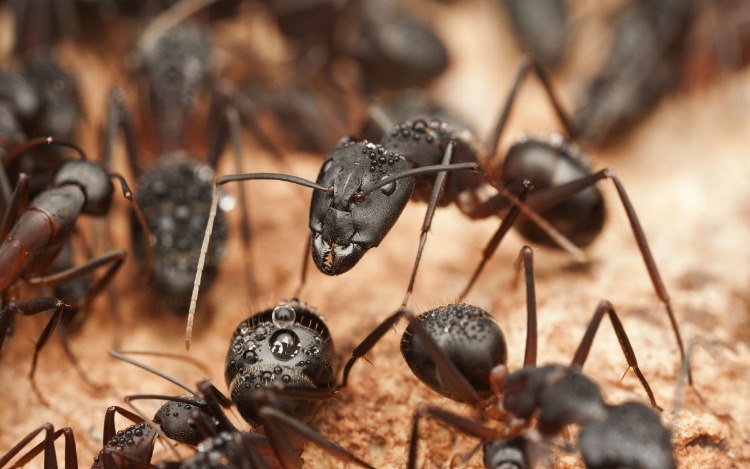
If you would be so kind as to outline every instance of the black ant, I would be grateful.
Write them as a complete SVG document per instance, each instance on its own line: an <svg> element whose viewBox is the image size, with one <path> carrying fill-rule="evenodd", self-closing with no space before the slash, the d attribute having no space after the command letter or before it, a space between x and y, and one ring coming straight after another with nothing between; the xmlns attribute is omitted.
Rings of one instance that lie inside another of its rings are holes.
<svg viewBox="0 0 750 469"><path fill-rule="evenodd" d="M263 428L268 438L256 433L242 435L266 458L273 458L271 449L286 467L296 467L302 443L295 439L299 437L313 442L343 461L351 462L367 467L371 466L326 439L305 425L319 408L325 393L314 392L334 379L330 360L333 353L332 344L326 327L315 313L297 301L293 301L253 316L239 325L228 353L225 374L232 399L227 398L207 380L200 381L198 393L168 376L118 352L110 351L111 355L167 379L189 392L192 396L135 395L126 397L126 402L141 399L160 399L168 401L155 413L154 421L168 438L193 446L226 433L241 434L224 416L224 410L234 403L243 418L255 428ZM298 357L307 359L290 366L284 362ZM193 459L200 460L209 456L199 454ZM288 441L295 441L296 450L288 445Z"/></svg>
<svg viewBox="0 0 750 469"><path fill-rule="evenodd" d="M16 69L7 68L0 71L0 114L3 118L0 127L0 152L3 156L3 165L10 174L10 179L4 173L0 178L0 193L5 204L8 200L17 176L21 172L31 175L30 194L35 195L44 190L64 159L58 148L38 148L34 154L25 154L13 161L6 160L7 153L28 138L50 135L61 140L72 140L76 129L83 117L83 113L77 77L58 63L53 54L53 46L58 37L68 25L69 13L61 3L48 0L35 1L9 2L15 28L14 55L18 64ZM2 206L2 212L8 207Z"/></svg>
<svg viewBox="0 0 750 469"><path fill-rule="evenodd" d="M3 296L3 307L0 311L0 348L17 315L33 315L55 308L54 312L36 345L30 375L32 385L39 353L66 310L72 313L84 308L109 284L127 256L124 249L116 249L60 271L46 274L45 269L54 264L73 233L79 215L105 216L108 212L114 189L111 179L119 180L124 196L141 219L140 211L124 178L116 173L109 173L104 165L88 160L82 149L70 142L60 142L49 137L30 140L14 149L7 157L11 160L23 151L42 145L54 145L75 150L80 159L66 159L55 175L53 186L38 195L24 208L28 192L28 179L24 174L20 177L6 213L0 235L3 241L0 245L0 290ZM46 286L57 285L85 276L100 268L105 268L104 274L87 287L85 297L78 300L75 310L59 299L47 297L16 302L14 291L21 281L31 285ZM73 363L78 365L66 344L65 349ZM82 378L91 384L77 365ZM110 156L105 154L103 160L108 161Z"/></svg>
<svg viewBox="0 0 750 469"><path fill-rule="evenodd" d="M105 413L103 436L104 447L95 458L91 469L109 469L129 467L174 467L181 468L204 467L212 461L219 459L232 467L274 467L299 468L302 464L297 446L308 440L340 460L367 468L371 466L276 407L275 399L257 391L246 395L248 406L255 406L254 414L266 434L239 431L223 411L232 403L206 379L199 381L197 392L168 376L116 351L109 351L112 356L144 369L168 380L190 392L193 396L134 395L125 397L127 403L140 399L160 399L168 401L156 412L153 423L148 423L137 414L118 406L110 406ZM77 467L75 442L71 430L65 429L52 433L53 427L47 423L27 436L0 459L0 469L11 460L43 429L49 428L44 442L31 449L17 461L13 467L23 466L44 450L45 455L46 467L56 467L54 441L61 433L66 435L65 469ZM185 459L151 464L155 441L158 435L198 448L196 454ZM122 430L116 431L114 418L118 413L135 423Z"/></svg>
<svg viewBox="0 0 750 469"><path fill-rule="evenodd" d="M482 309L466 304L452 304L426 312L415 318L408 310L399 310L378 326L354 351L344 370L343 387L354 363L371 349L383 335L405 316L410 322L401 339L401 352L408 365L420 381L443 396L471 405L482 417L504 421L509 425L504 432L486 426L475 420L462 417L440 409L423 407L414 416L408 468L416 465L419 420L426 416L437 418L465 433L487 440L500 442L485 446L485 460L488 468L519 459L529 461L536 450L528 446L535 442L522 436L534 420L538 432L545 437L559 434L566 425L575 424L604 426L604 430L622 434L630 432L627 422L635 419L641 424L648 444L657 446L662 454L670 454L669 435L660 424L658 414L642 404L631 404L615 407L605 405L598 386L581 372L603 316L608 315L630 369L634 371L649 398L652 407L658 408L650 386L640 371L634 351L613 306L606 299L598 305L570 365L537 366L537 329L536 298L533 274L533 251L526 245L518 255L525 269L527 306L527 334L523 368L509 374L507 367L507 345L502 331L494 319ZM585 459L602 453L600 449L586 440L580 447ZM644 451L635 455L648 462L653 453ZM630 433L627 437L638 441L644 436ZM662 465L645 465L637 467L669 467ZM631 459L620 459L621 464Z"/></svg>
<svg viewBox="0 0 750 469"><path fill-rule="evenodd" d="M201 164L187 148L189 121L198 91L211 80L213 62L211 41L208 30L196 23L182 22L166 30L147 28L138 41L148 88L149 113L158 147L158 156L150 169L144 171L131 118L125 106L123 90L116 89L110 94L109 131L110 145L119 127L124 135L129 162L133 172L138 178L137 202L142 207L151 235L149 239L134 233L135 253L144 253L144 245L154 250L154 263L149 280L153 291L158 293L172 310L182 312L187 308L193 281L193 269L198 260L200 232L206 221L214 170L230 133L236 154L240 144L236 128L238 120L237 112L230 106L231 98L227 93L216 93L207 119L210 139L207 162ZM206 276L209 283L216 278L227 235L226 223L221 212L218 217L217 241L208 254ZM239 198L243 210L243 237L247 246L250 236L243 196ZM241 163L239 155L235 161L239 168ZM160 24L157 17L152 24Z"/></svg>
<svg viewBox="0 0 750 469"><path fill-rule="evenodd" d="M310 242L313 260L321 272L328 275L338 275L352 268L368 250L378 245L396 221L410 198L428 200L428 207L422 227L418 250L401 309L405 308L412 291L421 256L436 207L454 203L471 218L483 218L504 213L508 214L483 253L483 258L460 298L465 296L514 220L517 211L522 214L515 226L523 236L535 242L550 246L560 245L575 253L595 239L604 226L604 201L596 185L599 180L610 179L615 186L657 295L665 307L683 360L684 347L668 293L659 273L637 216L623 185L610 169L592 172L581 153L571 141L559 135L548 138L526 136L510 148L500 166L484 168L472 137L464 132L455 132L439 121L428 122L419 119L399 124L387 133L379 145L346 137L325 159L315 183L295 176L263 173L230 175L216 178L213 200L204 239L203 258L209 242L218 199L218 186L228 182L261 179L276 179L313 188L309 225L311 231ZM522 63L486 148L494 155L520 86L530 72L540 79L558 117L569 135L574 135L570 122L557 99L548 76L533 58ZM200 283L203 260L199 260L187 323L186 345L189 349L194 312ZM488 183L500 193L487 197L482 195ZM530 188L529 180L534 187L526 202L519 200ZM438 173L437 178L423 175ZM482 174L466 173L468 169Z"/></svg>

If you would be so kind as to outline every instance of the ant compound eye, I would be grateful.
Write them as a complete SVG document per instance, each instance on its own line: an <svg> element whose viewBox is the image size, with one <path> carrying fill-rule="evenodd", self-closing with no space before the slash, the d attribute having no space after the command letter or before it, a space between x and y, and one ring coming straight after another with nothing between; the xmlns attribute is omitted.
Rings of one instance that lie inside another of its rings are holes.
<svg viewBox="0 0 750 469"><path fill-rule="evenodd" d="M275 325L280 329L287 329L294 323L296 316L295 310L291 306L287 304L276 306L272 312L272 320Z"/></svg>
<svg viewBox="0 0 750 469"><path fill-rule="evenodd" d="M365 195L362 193L364 192L358 191L360 192L355 193L353 197L353 201L356 203L361 202L363 199L364 201Z"/></svg>
<svg viewBox="0 0 750 469"><path fill-rule="evenodd" d="M383 194L387 196L391 195L395 192L396 184L397 181L392 181L392 182L385 185L380 189Z"/></svg>
<svg viewBox="0 0 750 469"><path fill-rule="evenodd" d="M333 158L330 158L325 161L322 166L320 172L320 176L322 176L327 172L328 172L333 164Z"/></svg>

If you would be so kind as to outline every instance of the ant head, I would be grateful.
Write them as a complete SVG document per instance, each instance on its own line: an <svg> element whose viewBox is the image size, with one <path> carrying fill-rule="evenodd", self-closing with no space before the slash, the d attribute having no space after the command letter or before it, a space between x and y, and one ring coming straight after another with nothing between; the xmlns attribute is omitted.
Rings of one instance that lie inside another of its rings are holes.
<svg viewBox="0 0 750 469"><path fill-rule="evenodd" d="M310 211L311 247L314 260L320 271L328 275L338 275L351 269L369 249L379 244L399 217L410 197L414 186L413 178L399 179L371 192L367 191L383 179L409 169L411 165L400 155L374 143L345 141L331 152L324 162L316 182L321 186L333 188L330 192L314 191Z"/></svg>
<svg viewBox="0 0 750 469"><path fill-rule="evenodd" d="M125 453L134 460L143 461L150 461L154 447L154 441L159 434L151 426L144 422L141 422L130 426L123 430L118 431L114 437L109 441L105 443L103 450L94 458L92 469L99 469L110 466L106 463L105 459L110 458L115 461L116 467L123 467L127 461L120 454Z"/></svg>
<svg viewBox="0 0 750 469"><path fill-rule="evenodd" d="M267 389L271 391L275 388L318 388L332 386L335 382L332 360L335 354L330 334L326 326L314 310L300 302L293 300L261 312L240 323L235 332L226 358L225 378L233 400L244 419L257 425L257 399L253 394ZM302 420L310 419L321 405L319 401L282 397L278 397L273 404L289 415Z"/></svg>
<svg viewBox="0 0 750 469"><path fill-rule="evenodd" d="M427 332L439 346L444 355L452 362L482 399L489 399L493 394L488 377L494 368L507 363L507 345L502 331L495 320L485 311L477 307L466 304L452 304L422 314L419 319ZM405 331L401 341L401 351L407 363L417 377L435 392L454 400L460 400L458 393L448 385L442 371L431 358L421 339L417 336L411 324Z"/></svg>
<svg viewBox="0 0 750 469"><path fill-rule="evenodd" d="M165 435L171 439L193 446L196 446L205 438L194 423L195 419L191 413L195 411L200 412L205 417L204 421L212 421L210 415L205 409L206 404L204 399L193 396L181 396L179 400L167 401L156 413L153 419L154 423L158 424Z"/></svg>

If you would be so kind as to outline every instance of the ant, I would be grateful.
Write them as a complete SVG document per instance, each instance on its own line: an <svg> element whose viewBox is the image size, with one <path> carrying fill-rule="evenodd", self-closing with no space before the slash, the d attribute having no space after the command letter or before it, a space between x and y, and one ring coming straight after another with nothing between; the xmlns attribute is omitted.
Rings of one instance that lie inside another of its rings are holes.
<svg viewBox="0 0 750 469"><path fill-rule="evenodd" d="M58 141L48 137L30 140L14 149L7 157L11 161L24 151L43 145L53 145L74 150L80 159L67 158L56 173L51 187L35 197L24 210L24 206L28 195L28 177L22 174L17 184L0 230L0 291L3 296L3 306L0 312L0 349L16 315L34 315L54 308L55 310L35 347L30 377L35 389L34 375L39 353L64 313L73 314L86 307L109 284L127 256L127 252L122 249L112 250L89 260L84 263L51 273L45 273L45 269L54 264L73 233L79 215L103 216L108 213L114 189L111 179L119 181L123 194L139 218L143 218L125 179L117 173L108 173L105 165L88 160L84 151L74 143ZM16 302L14 291L21 281L36 286L57 285L86 276L100 268L105 268L103 275L87 287L85 296L73 307L56 298L47 297ZM84 380L91 383L79 367L66 342L66 337L63 333L64 348ZM109 155L105 153L102 161L109 162Z"/></svg>
<svg viewBox="0 0 750 469"><path fill-rule="evenodd" d="M267 434L239 431L223 411L232 404L206 378L198 383L198 393L170 377L116 351L110 351L110 355L151 372L174 383L190 392L193 396L176 397L157 395L140 395L128 396L124 399L129 403L137 399L160 399L169 400L157 411L152 425L136 414L119 406L110 406L105 413L103 436L104 447L95 458L91 469L110 469L128 467L173 467L182 468L203 467L211 461L222 460L227 464L235 464L239 467L275 467L298 468L302 466L298 451L292 444L302 439L311 441L333 456L347 463L353 463L366 468L371 466L299 421L278 410L273 399L256 392L250 396L256 408L255 413ZM18 460L13 467L24 465L41 452L45 452L45 461L55 461L44 466L57 468L53 441L61 434L66 434L65 469L77 467L75 444L72 432L67 429L52 433L52 425L46 424L30 434L0 459L0 469L20 452L44 428L49 428L45 441L33 448ZM187 459L151 464L155 440L160 435L197 448L197 453ZM122 430L116 432L114 418L118 413L135 423Z"/></svg>
<svg viewBox="0 0 750 469"><path fill-rule="evenodd" d="M138 399L158 399L169 400L155 414L154 421L170 439L194 446L211 436L216 437L226 433L240 433L226 418L223 410L234 403L243 418L255 428L265 428L267 438L257 434L244 434L253 446L264 447L267 454L273 449L279 461L284 461L285 467L297 467L295 454L301 451L287 446L287 441L297 437L312 441L339 459L367 467L371 466L326 439L305 425L319 408L323 394L306 389L313 382L322 388L322 381L330 381L334 378L330 362L333 352L332 344L326 327L312 310L294 300L253 316L239 325L228 354L225 373L232 400L226 397L207 380L200 381L198 393L168 376L118 352L110 351L111 355L166 379L188 391L192 396L135 395L126 397L128 403ZM291 367L283 362L301 354L311 359L301 361L302 365ZM268 348L261 343L267 338ZM296 317L295 307L301 317ZM195 455L199 459L208 456Z"/></svg>
<svg viewBox="0 0 750 469"><path fill-rule="evenodd" d="M582 256L580 249L593 242L603 228L605 211L603 198L595 184L608 178L614 184L656 293L666 310L683 360L684 348L670 299L633 206L622 184L610 168L592 172L584 156L568 138L558 135L549 138L527 136L509 148L500 166L491 160L484 164L470 134L454 131L442 122L418 119L397 125L385 135L380 145L345 137L323 162L316 182L284 174L257 173L222 176L215 179L213 198L187 320L186 347L190 345L194 312L201 280L202 265L209 242L218 199L218 187L228 182L261 179L274 179L313 188L309 222L312 257L319 270L327 275L339 275L351 269L368 250L378 245L395 223L410 198L427 200L428 204L416 257L401 309L405 309L413 288L418 267L436 207L454 203L471 218L484 218L504 213L508 214L485 250L479 265L460 297L465 296L514 220L517 209L521 214L515 226L524 238L548 246L558 245ZM574 135L573 127L558 100L547 75L535 60L527 58L521 65L486 147L494 155L522 82L531 72L541 81L555 112L569 136ZM499 193L485 198L482 193L489 183ZM534 188L525 202L520 200L533 184ZM307 260L302 270L303 285Z"/></svg>
<svg viewBox="0 0 750 469"><path fill-rule="evenodd" d="M162 17L158 17L137 41L148 88L149 110L158 147L158 156L149 170L143 169L131 117L124 103L124 93L119 87L110 92L109 133L110 146L118 129L123 133L131 170L138 178L137 202L142 208L151 234L150 238L134 234L135 251L141 258L145 246L154 250L154 262L149 281L152 288L174 312L182 312L187 308L193 279L192 271L198 259L200 232L206 221L214 171L229 136L236 155L235 163L240 167L238 124L238 113L231 105L230 91L216 90L207 121L211 127L208 131L210 142L206 163L200 163L187 148L189 118L199 89L212 79L213 55L209 31L196 23L181 22L163 31L158 28ZM206 274L208 283L216 279L227 236L227 227L222 213L217 218L217 242L209 252ZM243 237L245 247L249 242L250 230L248 225L244 197L240 197L243 213Z"/></svg>
<svg viewBox="0 0 750 469"><path fill-rule="evenodd" d="M606 314L610 319L629 367L635 373L649 398L652 407L658 408L651 388L639 369L636 357L624 328L613 306L606 299L598 305L570 365L537 366L537 320L532 248L524 245L519 254L518 264L523 262L526 282L527 314L527 333L523 368L511 373L507 367L507 345L502 331L495 320L484 310L468 304L453 304L425 312L417 317L407 310L399 310L383 322L356 347L344 370L342 386L346 385L349 372L356 361L363 356L404 316L410 322L402 337L400 346L403 357L417 378L434 391L448 398L471 405L481 417L508 422L507 430L503 432L485 426L478 421L462 417L440 409L423 407L414 415L408 468L416 467L419 420L426 416L437 418L467 434L491 441L501 440L494 446L485 445L485 461L496 461L486 467L501 467L500 462L507 463L521 454L527 462L535 451L527 446L535 442L520 436L535 420L537 431L544 436L559 434L566 425L574 424L603 426L604 430L623 434L629 431L628 422L635 418L642 426L649 442L671 455L668 431L665 438L657 413L640 403L613 407L605 405L598 386L581 372L602 319ZM603 451L582 436L581 450L585 458ZM669 467L662 465L645 465L641 467ZM632 434L627 436L640 440L641 436ZM514 449L508 457L508 443ZM650 453L643 451L641 457L648 458Z"/></svg>
<svg viewBox="0 0 750 469"><path fill-rule="evenodd" d="M0 129L0 152L3 156L3 166L11 172L11 179L4 173L0 178L0 193L5 204L9 198L17 175L21 172L31 175L30 193L35 195L44 190L64 159L56 148L43 148L32 154L26 154L14 162L7 161L5 155L28 138L50 135L61 140L72 140L83 113L77 77L58 63L53 54L53 44L64 30L69 29L69 12L64 5L49 0L33 1L15 1L8 4L15 25L14 54L19 64L18 69L3 69L0 73L0 114L2 118ZM7 207L3 205L0 209L4 214Z"/></svg>

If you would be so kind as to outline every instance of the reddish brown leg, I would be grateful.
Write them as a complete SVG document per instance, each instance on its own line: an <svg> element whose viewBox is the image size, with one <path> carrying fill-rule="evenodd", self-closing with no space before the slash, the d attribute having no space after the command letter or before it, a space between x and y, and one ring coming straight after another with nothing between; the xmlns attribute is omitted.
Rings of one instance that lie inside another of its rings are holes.
<svg viewBox="0 0 750 469"><path fill-rule="evenodd" d="M332 442L308 426L272 407L266 406L261 408L259 414L266 430L270 442L277 456L285 467L302 467L301 460L292 446L289 442L289 435L293 434L313 443L324 451L330 454L341 461L372 469L371 465L354 455L337 444Z"/></svg>
<svg viewBox="0 0 750 469"><path fill-rule="evenodd" d="M577 366L582 368L586 360L603 315L608 314L624 355L630 368L633 370L641 383L649 398L652 407L660 409L655 400L655 398L649 384L641 372L633 349L624 328L617 315L612 304L608 300L603 300L598 305L576 352L572 361L571 366Z"/></svg>
<svg viewBox="0 0 750 469"><path fill-rule="evenodd" d="M520 207L513 205L502 221L498 229L488 243L483 252L482 258L479 264L476 268L471 278L458 298L459 302L463 300L471 289L483 270L487 262L494 254L501 241L510 229L520 213ZM522 189L518 196L520 201L525 202L528 191L532 189L530 181L524 180Z"/></svg>
<svg viewBox="0 0 750 469"><path fill-rule="evenodd" d="M64 469L77 469L77 456L75 440L73 431L68 427L55 431L51 423L46 423L33 431L17 444L5 455L0 460L0 467L1 469L40 433L44 430L45 434L44 441L33 448L15 463L15 467L21 467L27 464L37 455L43 451L44 453L44 467L50 469L57 469L57 458L54 443L62 434L65 439L65 458Z"/></svg>
<svg viewBox="0 0 750 469"><path fill-rule="evenodd" d="M635 239L657 296L664 305L676 339L682 364L685 360L685 351L678 324L673 311L670 298L650 249L643 229L640 223L634 208L622 184L613 172L607 168L595 173L563 185L530 195L527 202L536 210L544 211L545 206L549 207L567 199L584 189L592 186L602 179L610 179L614 184L630 224ZM692 386L692 375L688 371L688 381Z"/></svg>
<svg viewBox="0 0 750 469"><path fill-rule="evenodd" d="M411 469L416 468L418 453L419 431L419 421L423 418L430 417L454 428L460 432L466 435L489 441L502 439L505 437L504 433L493 428L486 426L475 420L464 417L442 409L426 406L420 406L414 415L410 439L408 463L406 468Z"/></svg>

